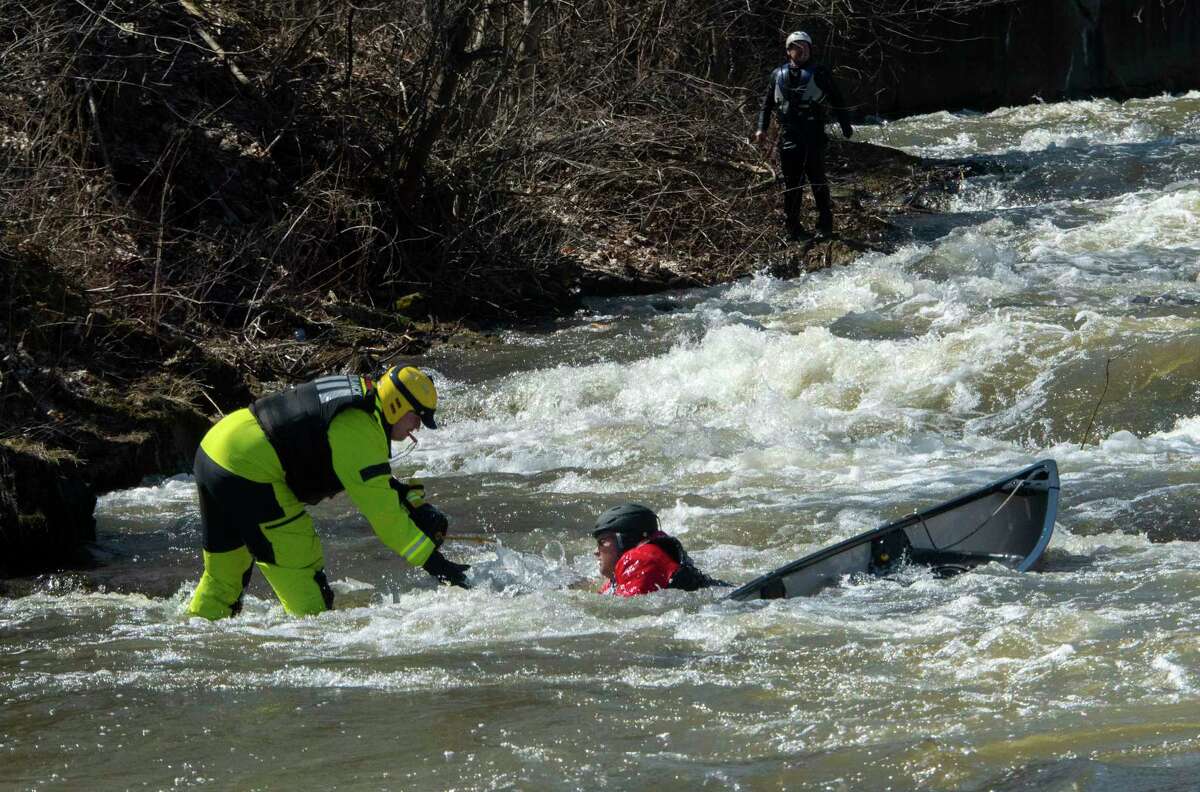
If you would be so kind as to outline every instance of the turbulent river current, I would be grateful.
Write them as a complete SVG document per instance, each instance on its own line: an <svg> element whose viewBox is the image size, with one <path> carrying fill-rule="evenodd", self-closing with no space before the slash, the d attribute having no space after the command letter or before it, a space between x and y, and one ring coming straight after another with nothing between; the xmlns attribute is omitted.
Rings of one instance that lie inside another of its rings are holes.
<svg viewBox="0 0 1200 792"><path fill-rule="evenodd" d="M491 540L448 543L446 556L472 563L473 590L439 589L380 544L344 496L314 508L338 605L313 619L288 619L258 576L240 617L210 624L182 612L199 572L199 521L194 485L186 475L103 497L98 508L98 570L42 580L34 594L0 601L0 788L491 789L1134 790L1193 789L1200 772L1200 399L1200 93L1117 103L1097 100L999 110L989 114L940 113L859 129L861 138L922 155L981 163L956 194L902 220L912 240L898 250L790 281L762 275L718 288L602 301L542 332L508 332L485 349L446 349L422 360L441 384L440 430L420 432L420 446L397 461L402 476L418 475L459 531ZM631 600L599 596L590 527L599 511L630 499L654 507L706 572L738 583L827 544L969 490L1045 456L1060 464L1063 500L1043 571L1021 575L994 565L945 581L915 570L898 578L848 582L808 599L731 604L717 592L663 592Z"/></svg>

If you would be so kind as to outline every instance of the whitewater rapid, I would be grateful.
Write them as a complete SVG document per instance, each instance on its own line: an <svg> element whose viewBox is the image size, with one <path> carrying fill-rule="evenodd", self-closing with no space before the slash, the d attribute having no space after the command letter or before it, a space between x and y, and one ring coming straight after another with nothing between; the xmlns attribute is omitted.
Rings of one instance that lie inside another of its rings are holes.
<svg viewBox="0 0 1200 792"><path fill-rule="evenodd" d="M506 331L482 349L443 349L422 360L440 384L439 428L397 460L397 474L420 477L458 530L484 539L447 544L447 555L472 563L472 591L437 589L383 547L344 497L314 508L339 606L313 619L289 620L259 578L239 618L212 624L184 615L198 571L199 517L191 477L179 476L100 499L97 571L46 579L33 595L0 601L0 784L20 789L54 785L285 787L333 777L349 788L640 789L650 785L746 789L1159 789L1193 782L1200 754L1200 332L1200 93L1116 103L1102 100L917 117L858 130L863 138L925 156L971 159L979 172L925 213L902 219L910 239L898 249L788 281L761 275L718 288L594 301L547 331ZM851 583L806 600L733 604L713 592L664 592L633 600L599 597L589 529L598 511L629 499L650 505L708 573L736 582L1047 456L1059 462L1063 500L1044 572L1020 575L992 565L948 581L915 570L899 579Z"/></svg>

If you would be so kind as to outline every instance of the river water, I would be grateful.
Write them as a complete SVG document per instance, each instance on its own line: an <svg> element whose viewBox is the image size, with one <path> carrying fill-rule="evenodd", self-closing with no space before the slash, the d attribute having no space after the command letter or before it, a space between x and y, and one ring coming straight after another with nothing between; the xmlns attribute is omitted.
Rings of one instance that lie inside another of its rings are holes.
<svg viewBox="0 0 1200 792"><path fill-rule="evenodd" d="M541 332L508 332L485 348L445 349L421 362L439 374L443 424L398 464L420 476L459 529L499 543L449 543L446 555L473 562L474 590L437 589L384 548L343 498L315 509L339 606L315 619L286 619L259 577L239 618L212 624L181 613L198 571L198 517L192 482L184 476L103 497L98 509L100 569L42 580L36 594L0 601L0 788L491 789L1136 790L1194 789L1200 761L1200 545L1200 495L1200 92L1180 97L1038 105L980 115L940 113L858 130L862 138L929 156L979 159L989 166L954 195L904 220L911 244L792 281L760 276L719 288L599 302ZM1063 503L1044 572L1019 575L994 566L945 581L914 572L900 579L850 583L805 600L729 604L714 593L664 592L630 601L598 596L588 527L602 508L631 499L653 506L707 572L740 582L823 545L962 492L1044 456L1058 460Z"/></svg>

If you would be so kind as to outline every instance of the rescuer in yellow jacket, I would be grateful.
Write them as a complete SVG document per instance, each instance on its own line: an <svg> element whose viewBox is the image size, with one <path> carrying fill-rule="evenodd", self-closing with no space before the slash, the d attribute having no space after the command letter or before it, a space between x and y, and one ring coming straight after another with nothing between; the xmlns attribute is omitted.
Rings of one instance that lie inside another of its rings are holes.
<svg viewBox="0 0 1200 792"><path fill-rule="evenodd" d="M424 501L423 486L401 484L390 475L390 441L409 439L421 424L434 429L438 393L430 377L414 367L392 367L375 383L354 375L330 375L264 397L222 419L203 437L194 466L202 519L204 572L187 609L191 614L217 620L240 612L243 590L257 564L289 615L315 614L332 607L333 593L326 578L321 544L305 507L345 490L383 542L409 562L444 582L466 587L465 566L448 561L438 550L449 525L443 513Z"/></svg>

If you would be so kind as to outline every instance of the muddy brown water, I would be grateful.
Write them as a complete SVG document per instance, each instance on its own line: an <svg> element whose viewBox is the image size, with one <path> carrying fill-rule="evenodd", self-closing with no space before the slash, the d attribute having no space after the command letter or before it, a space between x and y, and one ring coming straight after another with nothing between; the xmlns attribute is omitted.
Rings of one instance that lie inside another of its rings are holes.
<svg viewBox="0 0 1200 792"><path fill-rule="evenodd" d="M645 789L1193 789L1200 766L1200 552L1200 429L1200 94L1126 102L1080 102L968 114L936 114L860 130L863 138L925 155L990 158L1005 168L969 181L938 213L910 220L911 245L789 282L762 276L720 288L599 302L544 333L506 333L492 348L441 352L425 360L443 383L444 426L397 463L403 474L419 474L460 530L496 538L499 544L451 543L446 554L472 562L473 591L437 590L388 551L342 498L315 509L339 606L315 619L289 620L257 579L242 617L211 625L181 612L198 572L198 519L193 486L185 476L106 496L98 509L100 566L86 577L42 579L31 595L0 601L0 788L40 788ZM914 571L891 580L853 581L806 600L732 604L710 593L665 592L629 601L597 596L587 527L598 510L631 498L652 506L711 573L739 582L825 544L971 488L1043 456L1059 460L1063 501L1045 572L1020 575L992 566L946 581Z"/></svg>

